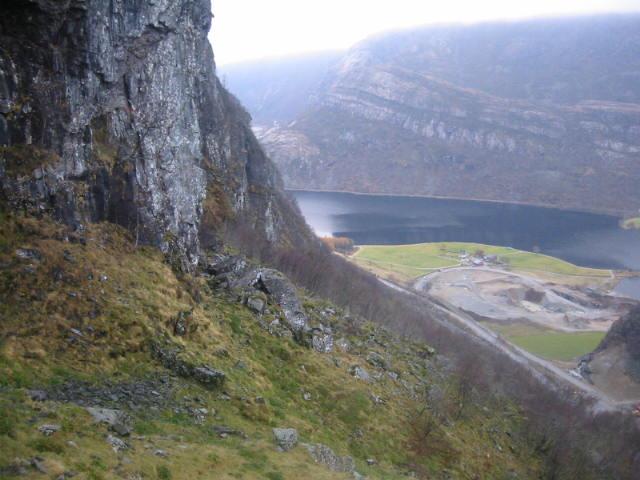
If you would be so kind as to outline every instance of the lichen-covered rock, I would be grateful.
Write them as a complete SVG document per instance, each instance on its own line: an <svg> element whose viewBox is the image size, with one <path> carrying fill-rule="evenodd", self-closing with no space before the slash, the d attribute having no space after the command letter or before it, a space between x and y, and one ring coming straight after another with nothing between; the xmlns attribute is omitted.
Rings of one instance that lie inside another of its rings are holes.
<svg viewBox="0 0 640 480"><path fill-rule="evenodd" d="M259 314L263 313L266 306L266 301L261 296L257 295L252 295L247 298L246 303L247 307L255 313Z"/></svg>
<svg viewBox="0 0 640 480"><path fill-rule="evenodd" d="M205 386L210 388L214 388L221 387L225 380L225 374L221 371L212 368L207 366L202 366L193 368L193 376L197 381Z"/></svg>
<svg viewBox="0 0 640 480"><path fill-rule="evenodd" d="M38 213L46 210L72 225L105 220L123 225L133 233L137 242L157 245L185 268L194 267L201 246L217 245L220 228L234 219L235 224L245 224L259 240L299 243L312 239L298 212L283 193L280 177L251 132L248 114L218 81L208 35L212 17L210 0L186 0L143 2L128 0L91 0L58 2L37 0L4 4L0 18L0 189L11 205Z"/></svg>
<svg viewBox="0 0 640 480"><path fill-rule="evenodd" d="M87 407L87 411L93 418L96 423L105 423L115 432L121 435L125 436L130 434L132 430L132 419L124 412L120 410L94 407Z"/></svg>
<svg viewBox="0 0 640 480"><path fill-rule="evenodd" d="M284 314L285 320L294 333L299 335L308 330L308 318L298 296L296 287L292 284L290 280L279 271L271 269L259 269L256 274L253 282L253 286L267 294L282 310Z"/></svg>
<svg viewBox="0 0 640 480"><path fill-rule="evenodd" d="M297 445L298 441L298 433L296 429L290 428L273 428L273 434L278 447L284 451L289 451Z"/></svg>
<svg viewBox="0 0 640 480"><path fill-rule="evenodd" d="M117 453L123 450L128 450L129 446L126 442L121 439L110 434L106 437L107 444L108 442L116 453Z"/></svg>
<svg viewBox="0 0 640 480"><path fill-rule="evenodd" d="M363 368L358 365L355 365L350 368L350 373L356 378L363 381L367 382L371 381L371 377L367 371L367 370Z"/></svg>
<svg viewBox="0 0 640 480"><path fill-rule="evenodd" d="M333 336L330 332L322 331L314 331L312 337L312 345L313 349L321 353L329 353L333 351L333 345L334 343Z"/></svg>
<svg viewBox="0 0 640 480"><path fill-rule="evenodd" d="M309 452L316 463L322 464L332 471L343 473L353 473L355 470L355 463L353 458L349 456L337 456L330 447L322 444L304 444L305 447Z"/></svg>

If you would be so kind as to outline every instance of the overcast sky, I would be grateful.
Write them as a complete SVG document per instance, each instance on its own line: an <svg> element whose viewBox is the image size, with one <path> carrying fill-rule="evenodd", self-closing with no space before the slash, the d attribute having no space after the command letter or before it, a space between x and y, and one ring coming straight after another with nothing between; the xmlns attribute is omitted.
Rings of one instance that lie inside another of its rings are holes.
<svg viewBox="0 0 640 480"><path fill-rule="evenodd" d="M640 0L212 0L215 19L210 36L218 65L254 59L323 50L343 49L376 32L433 23L450 22L475 22L488 20L618 11L640 11Z"/></svg>

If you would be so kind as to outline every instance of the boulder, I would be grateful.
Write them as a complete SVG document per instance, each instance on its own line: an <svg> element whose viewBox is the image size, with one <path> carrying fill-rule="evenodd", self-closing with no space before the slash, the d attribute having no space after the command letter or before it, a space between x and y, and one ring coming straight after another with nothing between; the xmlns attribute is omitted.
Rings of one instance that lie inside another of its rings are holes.
<svg viewBox="0 0 640 480"><path fill-rule="evenodd" d="M281 272L271 269L259 269L256 273L252 286L268 295L274 302L280 306L284 314L285 320L291 330L296 334L300 334L308 329L308 318L298 297L296 288Z"/></svg>
<svg viewBox="0 0 640 480"><path fill-rule="evenodd" d="M355 365L350 368L350 373L355 377L360 380L368 382L372 380L368 372L363 368L358 365Z"/></svg>
<svg viewBox="0 0 640 480"><path fill-rule="evenodd" d="M200 383L209 388L216 388L222 386L224 382L225 378L225 374L221 371L212 368L207 366L202 366L193 368L193 377Z"/></svg>
<svg viewBox="0 0 640 480"><path fill-rule="evenodd" d="M85 408L93 418L96 423L102 423L107 424L109 428L120 435L125 436L130 434L132 430L131 419L126 413L120 410L104 408L90 407Z"/></svg>
<svg viewBox="0 0 640 480"><path fill-rule="evenodd" d="M48 395L46 391L42 390L28 390L27 393L32 401L42 402L47 400L48 399Z"/></svg>
<svg viewBox="0 0 640 480"><path fill-rule="evenodd" d="M264 312L266 306L266 302L261 296L257 295L250 295L246 300L246 305L249 309L255 313L260 314Z"/></svg>
<svg viewBox="0 0 640 480"><path fill-rule="evenodd" d="M313 349L321 353L329 353L333 351L333 345L334 343L333 334L319 331L314 331L312 338L311 344Z"/></svg>
<svg viewBox="0 0 640 480"><path fill-rule="evenodd" d="M61 430L61 425L55 424L45 424L38 427L38 431L45 435L46 436L50 436L57 432Z"/></svg>
<svg viewBox="0 0 640 480"><path fill-rule="evenodd" d="M275 440L279 448L285 451L289 451L297 445L298 441L298 433L296 429L290 428L273 428L273 432Z"/></svg>
<svg viewBox="0 0 640 480"><path fill-rule="evenodd" d="M129 448L128 444L119 438L109 434L106 438L107 443L108 443L112 446L113 450L117 453L122 450L125 450Z"/></svg>

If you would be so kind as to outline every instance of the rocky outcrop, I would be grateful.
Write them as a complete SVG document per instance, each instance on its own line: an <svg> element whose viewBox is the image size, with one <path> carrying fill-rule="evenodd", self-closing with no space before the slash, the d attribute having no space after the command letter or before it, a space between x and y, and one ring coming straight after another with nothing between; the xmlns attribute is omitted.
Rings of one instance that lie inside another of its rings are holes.
<svg viewBox="0 0 640 480"><path fill-rule="evenodd" d="M304 445L316 463L324 464L329 470L340 473L352 473L356 478L360 478L359 474L355 471L355 462L353 458L349 456L342 456L336 455L330 447L322 444L306 444Z"/></svg>
<svg viewBox="0 0 640 480"><path fill-rule="evenodd" d="M187 267L195 265L201 247L215 244L230 221L246 222L258 236L272 242L306 242L309 236L295 208L282 193L280 176L259 146L248 125L250 117L218 81L207 35L212 20L209 0L138 2L131 0L69 0L62 2L36 0L7 2L0 21L0 192L13 207L37 213L47 211L78 227L86 222L109 221L128 227L138 242L160 246L165 252L177 251Z"/></svg>
<svg viewBox="0 0 640 480"><path fill-rule="evenodd" d="M604 389L613 397L620 400L636 400L640 394L640 305L636 305L628 313L613 324L605 337L595 350L581 359L576 370L581 376L598 387Z"/></svg>
<svg viewBox="0 0 640 480"><path fill-rule="evenodd" d="M92 416L95 423L102 423L107 424L114 432L124 436L129 435L133 429L131 417L125 412L120 410L94 407L87 407L88 413Z"/></svg>
<svg viewBox="0 0 640 480"><path fill-rule="evenodd" d="M192 378L205 387L211 389L215 389L220 387L224 384L226 377L225 373L210 366L198 364L185 357L182 347L169 344L160 340L150 342L151 354L166 368L185 378Z"/></svg>
<svg viewBox="0 0 640 480"><path fill-rule="evenodd" d="M277 324L268 327L272 332L292 336L301 344L308 346L321 353L328 353L333 351L334 343L333 333L330 327L320 322L312 322L304 307L295 285L283 274L276 270L253 265L242 257L217 254L208 260L204 273L210 276L211 282L214 287L220 287L235 291L240 301L257 314L262 314L266 307L266 300L279 310L283 321L283 326L278 319Z"/></svg>
<svg viewBox="0 0 640 480"><path fill-rule="evenodd" d="M380 36L357 45L326 73L314 97L316 101L287 125L262 125L256 130L265 148L283 172L285 183L289 188L435 196L520 202L619 213L634 213L640 206L640 193L636 187L640 177L640 90L637 76L640 47L640 15L585 19L543 20L518 23L426 28Z"/></svg>
<svg viewBox="0 0 640 480"><path fill-rule="evenodd" d="M594 352L590 356L590 360L614 349L619 348L624 351L623 366L624 372L640 384L640 306L636 306L627 314L622 318L616 321L612 326L605 337Z"/></svg>

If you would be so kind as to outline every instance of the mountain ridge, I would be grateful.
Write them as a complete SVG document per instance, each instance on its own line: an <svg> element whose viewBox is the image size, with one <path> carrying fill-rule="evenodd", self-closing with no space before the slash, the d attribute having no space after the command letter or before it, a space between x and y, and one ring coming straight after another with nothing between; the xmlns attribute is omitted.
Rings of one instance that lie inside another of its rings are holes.
<svg viewBox="0 0 640 480"><path fill-rule="evenodd" d="M256 125L258 137L282 171L287 188L463 198L524 203L627 215L640 208L640 198L635 187L640 175L636 160L640 154L640 108L637 104L640 93L633 78L636 61L628 56L640 50L640 38L637 34L639 15L613 16L446 27L434 27L387 34L357 44L326 72L314 103L287 125ZM625 87L616 89L598 79L610 71ZM546 70L558 73L556 88L547 81ZM531 75L526 88L520 78ZM545 48L553 38L554 46L548 53ZM579 61L586 56L592 60L590 64ZM590 54L598 46L597 56ZM628 48L619 48L626 41Z"/></svg>

